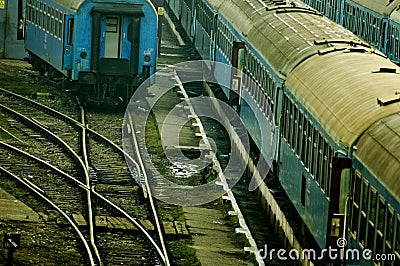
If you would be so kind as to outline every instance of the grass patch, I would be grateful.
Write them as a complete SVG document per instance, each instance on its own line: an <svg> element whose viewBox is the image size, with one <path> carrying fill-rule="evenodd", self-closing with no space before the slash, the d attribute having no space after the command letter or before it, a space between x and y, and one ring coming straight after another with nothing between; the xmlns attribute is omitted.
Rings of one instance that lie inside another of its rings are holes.
<svg viewBox="0 0 400 266"><path fill-rule="evenodd" d="M147 121L146 122L146 144L148 151L155 166L161 175L174 182L178 183L175 179L170 168L171 165L164 153L158 126L154 114L151 112ZM201 265L196 255L196 250L190 246L192 243L190 238L183 239L178 239L167 241L168 248L170 252L171 265ZM157 210L160 220L171 222L176 221L185 222L185 218L183 208L180 206L171 205L161 201L157 201Z"/></svg>
<svg viewBox="0 0 400 266"><path fill-rule="evenodd" d="M183 239L184 240L180 240L168 242L169 247L170 245L171 253L171 258L173 261L172 265L184 266L188 265L198 266L202 264L199 261L196 256L196 250L192 247L188 246L191 244L191 240L187 240Z"/></svg>

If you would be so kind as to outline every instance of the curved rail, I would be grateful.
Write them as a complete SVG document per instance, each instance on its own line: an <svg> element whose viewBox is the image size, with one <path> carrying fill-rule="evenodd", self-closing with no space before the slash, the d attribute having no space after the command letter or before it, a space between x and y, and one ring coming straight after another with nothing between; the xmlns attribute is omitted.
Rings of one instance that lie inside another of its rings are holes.
<svg viewBox="0 0 400 266"><path fill-rule="evenodd" d="M157 230L159 234L159 239L162 246L162 251L143 227L143 233L147 236L149 240L153 245L155 247L160 258L164 263L164 264L168 266L170 265L167 251L163 235L162 234L161 226L159 222L157 213L153 199L150 191L150 195L149 199L151 207L155 221ZM139 164L125 151L120 147L110 140L99 133L87 127L87 131L91 134L105 142L112 147L132 163L134 164L138 174L143 173L144 176L146 176L146 173L144 169L144 164L140 160ZM132 218L126 213L121 209L121 213L127 218L131 221L134 220L136 221L135 224L137 223L136 219ZM143 191L144 189L147 194L150 189L148 183L146 183L146 187L142 187ZM136 143L136 139L134 136L134 140ZM137 150L137 145L135 145L135 146ZM112 202L109 203L113 204Z"/></svg>
<svg viewBox="0 0 400 266"><path fill-rule="evenodd" d="M92 193L102 199L106 200L105 202L118 211L135 225L146 237L156 250L159 257L164 264L170 266L166 247L158 217L152 197L149 197L151 207L162 247L162 250L139 222L110 201L105 198L90 188L90 180L88 170L88 163L83 161L65 142L34 119L30 119L23 115L7 107L0 105L0 108L23 118L25 122L29 123L47 134L57 141L61 146L66 148L77 159L84 170L87 185L57 168L47 162L5 143L0 141L0 145L20 153L43 164L52 169L61 175L63 175L77 183L79 187L85 189L87 193L93 192ZM97 132L89 128L82 123L68 116L49 107L36 102L25 97L0 88L0 93L17 99L24 102L29 105L32 105L46 113L49 113L53 116L58 118L76 128L79 128L83 131L82 136L86 136L86 132L93 135L112 146L117 151L135 165L138 174L143 173L144 177L146 174L143 163L140 160L140 165L127 153L121 148L110 140ZM146 187L143 187L145 194L150 190L147 182ZM100 257L98 257L99 261L100 263Z"/></svg>
<svg viewBox="0 0 400 266"><path fill-rule="evenodd" d="M145 170L143 162L142 162L140 153L137 140L135 135L134 132L135 132L130 113L128 113L129 125L131 128L132 136L135 146L135 148L137 156L142 172L149 197L148 197L152 208L153 214L155 218L156 225L158 229L160 241L163 249L164 254L166 254L166 258L165 262L167 266L169 266L170 265L169 260L167 256L167 251L165 243L162 234L160 222L159 222L153 199L153 198L150 186L149 186L147 174Z"/></svg>
<svg viewBox="0 0 400 266"><path fill-rule="evenodd" d="M92 252L88 244L87 243L85 238L82 233L79 229L78 227L64 211L60 209L57 205L45 196L39 191L34 187L19 177L14 174L10 172L6 169L0 166L0 170L13 178L30 190L49 204L61 214L69 223L74 229L82 241L88 255L90 263L90 265L96 265L96 264L93 258Z"/></svg>
<svg viewBox="0 0 400 266"><path fill-rule="evenodd" d="M89 218L89 233L90 241L100 265L103 265L100 255L95 242L94 233L94 222L92 205L91 194L92 189L90 182L90 178L88 174L85 175L86 183L87 187L90 189L87 193L88 214ZM88 173L89 169L89 165L87 152L86 139L86 134L85 119L84 110L82 106L80 104L81 118L81 125L82 123L81 131L82 151L82 155L84 159L84 163L85 173Z"/></svg>
<svg viewBox="0 0 400 266"><path fill-rule="evenodd" d="M50 205L55 209L66 219L76 232L81 240L82 240L84 246L90 262L90 265L96 265L90 248L86 241L86 240L82 233L77 226L67 214L58 207L58 206L45 196L33 186L26 182L24 180L0 166L0 170L10 176L16 180L25 187L32 191L32 192L38 196Z"/></svg>

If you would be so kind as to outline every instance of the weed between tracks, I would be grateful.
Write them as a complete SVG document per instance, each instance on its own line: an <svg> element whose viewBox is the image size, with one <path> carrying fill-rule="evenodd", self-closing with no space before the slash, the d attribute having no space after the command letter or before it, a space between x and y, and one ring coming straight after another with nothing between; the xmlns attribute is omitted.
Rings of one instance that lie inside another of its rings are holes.
<svg viewBox="0 0 400 266"><path fill-rule="evenodd" d="M173 182L182 183L181 179L175 178L170 166L171 164L164 154L159 129L154 114L150 113L149 118L146 124L146 145L153 163L159 172L166 178ZM201 265L196 255L196 250L189 246L193 245L193 243L190 235L186 237L177 234L176 236L167 238L168 245L171 255L172 265ZM218 209L227 214L224 216L225 224L232 227L232 239L234 239L242 246L249 246L249 242L244 234L235 234L234 228L240 227L237 216L228 215L228 211L233 210L229 203L224 203L219 199L202 206L212 209ZM161 222L175 222L177 221L185 223L185 219L184 212L181 206L170 205L160 201L157 201L158 213ZM201 174L195 174L190 178L186 178L184 184L193 186L202 184ZM255 266L257 263L253 254L247 254L243 253L243 258L246 260L252 262ZM230 148L230 143L225 145L226 150ZM221 149L221 154L227 153L225 149ZM213 180L216 176L210 176L209 179ZM207 124L211 124L209 120Z"/></svg>
<svg viewBox="0 0 400 266"><path fill-rule="evenodd" d="M146 124L146 145L153 163L160 173L166 178L172 181L176 181L170 168L169 169L170 163L164 153L158 127L153 113L151 113ZM167 237L167 243L170 253L171 265L200 265L200 263L196 256L196 250L189 246L193 244L190 236L183 237L177 236L173 237ZM185 222L184 212L181 206L170 205L157 200L156 202L158 211L159 219L163 222L172 222L176 221Z"/></svg>

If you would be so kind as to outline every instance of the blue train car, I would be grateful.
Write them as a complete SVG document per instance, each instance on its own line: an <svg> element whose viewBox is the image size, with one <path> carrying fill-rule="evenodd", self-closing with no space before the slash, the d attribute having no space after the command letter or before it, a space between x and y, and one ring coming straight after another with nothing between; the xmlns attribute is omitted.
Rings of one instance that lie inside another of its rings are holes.
<svg viewBox="0 0 400 266"><path fill-rule="evenodd" d="M329 18L350 30L358 36L366 41L387 55L396 64L400 64L400 56L398 52L399 48L398 39L399 23L398 12L399 0L387 1L365 0L331 0L327 1L317 0L304 0L305 3L316 9Z"/></svg>
<svg viewBox="0 0 400 266"><path fill-rule="evenodd" d="M145 0L127 0L118 2L103 0L61 0L27 0L25 48L29 52L33 65L38 67L42 73L46 73L51 77L59 73L80 86L81 92L95 98L102 99L108 97L121 99L125 102L129 99L136 85L155 71L157 51L157 14L152 4Z"/></svg>
<svg viewBox="0 0 400 266"><path fill-rule="evenodd" d="M302 0L302 3L303 2L310 6L314 8L333 21L341 25L343 25L343 17L344 1L346 0Z"/></svg>
<svg viewBox="0 0 400 266"><path fill-rule="evenodd" d="M373 124L361 137L357 143L353 161L351 191L352 196L349 200L349 210L351 219L348 222L350 246L354 248L371 250L370 260L374 260L382 265L398 265L400 257L400 217L399 188L398 184L399 170L397 159L398 155L393 154L393 150L397 152L397 148L399 144L398 136L399 130L399 115L395 114L387 117ZM360 264L366 265L370 265L371 261L366 260L363 257ZM380 159L375 158L378 153Z"/></svg>

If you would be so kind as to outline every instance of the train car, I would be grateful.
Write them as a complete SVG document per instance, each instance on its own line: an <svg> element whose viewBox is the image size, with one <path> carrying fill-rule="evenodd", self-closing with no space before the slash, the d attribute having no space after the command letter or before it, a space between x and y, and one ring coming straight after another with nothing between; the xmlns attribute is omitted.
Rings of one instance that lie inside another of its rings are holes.
<svg viewBox="0 0 400 266"><path fill-rule="evenodd" d="M350 246L356 248L363 247L371 250L371 259L375 259L381 265L399 265L400 257L400 224L399 203L400 199L399 178L399 157L398 148L400 143L399 136L400 131L399 126L400 125L399 114L395 114L385 117L375 122L364 132L356 143L352 171L351 196L348 203L350 213L348 222ZM379 102L380 108L394 108L389 105L398 104L398 98L389 92L389 98L379 98ZM400 70L396 67L396 74ZM366 260L362 263L367 265ZM387 99L391 100L394 102L387 101ZM397 75L393 73L390 75Z"/></svg>
<svg viewBox="0 0 400 266"><path fill-rule="evenodd" d="M396 64L400 64L400 56L398 52L399 48L398 37L398 33L400 29L398 13L398 8L400 4L399 0L378 1L374 0L331 0L327 1L317 0L304 0L304 2L319 11L332 20L340 24L371 44L376 48L383 52Z"/></svg>
<svg viewBox="0 0 400 266"><path fill-rule="evenodd" d="M240 91L241 98L237 109L250 135L260 151L261 156L271 156L267 151L263 151L260 135L266 123L270 123L270 106L275 116L277 138L275 142L278 151L273 156L276 166L274 170L305 225L310 231L320 248L338 248L337 239L345 237L351 246L360 250L377 248L370 256L382 253L393 254L399 261L400 237L399 227L400 209L400 187L399 183L400 155L397 150L400 145L400 122L398 118L400 107L397 87L400 81L399 69L379 51L344 28L323 17L319 12L294 1L247 1L197 0L196 11L194 44L207 58L237 65L247 76L242 79ZM373 265L373 261L364 260L356 263ZM394 260L385 262L385 265L397 265ZM211 43L209 52L204 47L204 43ZM250 79L256 82L250 83L245 80Z"/></svg>
<svg viewBox="0 0 400 266"><path fill-rule="evenodd" d="M28 56L24 48L24 33L25 11L25 6L26 0L4 0L0 2L0 58L22 59Z"/></svg>
<svg viewBox="0 0 400 266"><path fill-rule="evenodd" d="M343 14L344 0L302 0L303 2L317 10L330 19L341 25L343 25Z"/></svg>
<svg viewBox="0 0 400 266"><path fill-rule="evenodd" d="M155 72L157 51L157 14L152 4L146 0L122 0L117 2L104 0L27 0L26 21L25 48L29 53L31 62L43 73L47 73L50 78L60 73L78 87L81 95L97 101L104 101L108 99L118 99L123 102L127 103L136 85Z"/></svg>
<svg viewBox="0 0 400 266"><path fill-rule="evenodd" d="M399 40L400 36L399 31L400 33L400 15L399 8L396 8L395 10L391 12L388 22L388 26L386 32L386 44L385 49L384 49L389 58L394 62L399 65L400 63L400 45ZM400 1L399 1L398 5L399 7L400 5Z"/></svg>

